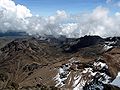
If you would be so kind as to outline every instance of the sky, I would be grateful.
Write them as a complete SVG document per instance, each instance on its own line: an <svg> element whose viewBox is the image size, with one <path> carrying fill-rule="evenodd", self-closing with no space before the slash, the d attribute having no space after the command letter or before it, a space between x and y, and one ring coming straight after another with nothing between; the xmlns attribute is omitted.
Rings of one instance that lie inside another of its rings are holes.
<svg viewBox="0 0 120 90"><path fill-rule="evenodd" d="M120 1L120 0L16 0L14 1L18 4L19 4L27 6L30 10L31 10L32 14L36 15L38 14L44 16L48 16L53 14L58 10L64 10L69 13L73 14L85 12L89 12L91 11L98 6L104 6L110 9L111 10L111 14L117 11L119 11L120 7L116 5L113 4L115 4L119 1Z"/></svg>
<svg viewBox="0 0 120 90"><path fill-rule="evenodd" d="M48 35L52 35L56 37L58 37L61 35L65 35L66 37L73 38L78 38L87 35L98 35L102 37L120 36L120 0L0 0L0 32L4 33L7 32L25 32L29 34L30 35L44 36Z"/></svg>

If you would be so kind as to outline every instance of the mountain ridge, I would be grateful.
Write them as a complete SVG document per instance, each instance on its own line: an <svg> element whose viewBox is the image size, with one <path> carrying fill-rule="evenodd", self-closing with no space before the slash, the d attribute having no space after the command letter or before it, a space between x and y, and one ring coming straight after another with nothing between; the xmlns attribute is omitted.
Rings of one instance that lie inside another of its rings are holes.
<svg viewBox="0 0 120 90"><path fill-rule="evenodd" d="M101 77L105 78L107 81L112 82L115 78L120 70L119 63L120 65L120 61L118 58L120 57L119 52L120 50L119 45L119 39L113 39L113 40L109 38L105 39L98 36L83 36L85 37L77 38L78 39L73 38L59 37L61 38L49 37L29 37L16 39L7 44L3 47L1 48L0 61L0 89L3 90L12 89L10 88L17 90L29 90L29 88L35 88L31 90L37 90L37 88L43 88L46 90L52 89L58 90L61 88L71 90L71 89L76 90L81 90L81 88L85 90L89 90L91 88L96 88L95 86L91 87L91 85L98 85L98 87L102 87L103 88L98 88L101 90L105 88L111 88L111 90L115 90L112 88L118 88L113 85L109 87L109 83L103 83L104 79L101 80ZM81 85L81 80L83 78L84 83L85 84ZM87 73L91 76L88 79ZM98 80L97 83L93 82L94 80ZM103 67L105 67L106 72L105 72ZM106 78L106 74L109 78L108 79ZM99 76L99 78L97 79L95 78ZM108 74L104 73L109 72ZM76 81L76 85L74 85L75 83ZM77 81L78 78L79 81ZM78 77L75 76L77 75ZM84 78L86 77L87 79Z"/></svg>

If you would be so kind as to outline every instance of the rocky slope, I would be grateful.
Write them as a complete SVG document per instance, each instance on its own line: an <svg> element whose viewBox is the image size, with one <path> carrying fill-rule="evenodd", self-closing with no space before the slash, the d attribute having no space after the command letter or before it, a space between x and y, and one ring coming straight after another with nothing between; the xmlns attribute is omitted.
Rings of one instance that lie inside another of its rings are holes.
<svg viewBox="0 0 120 90"><path fill-rule="evenodd" d="M119 79L120 63L120 39L119 37L107 38L102 38L98 36L87 36L76 39L74 38L67 38L63 36L57 38L50 36L46 37L41 37L37 38L31 37L21 38L13 40L12 41L1 48L0 63L0 90L118 90L120 89L118 84L120 83L118 77Z"/></svg>

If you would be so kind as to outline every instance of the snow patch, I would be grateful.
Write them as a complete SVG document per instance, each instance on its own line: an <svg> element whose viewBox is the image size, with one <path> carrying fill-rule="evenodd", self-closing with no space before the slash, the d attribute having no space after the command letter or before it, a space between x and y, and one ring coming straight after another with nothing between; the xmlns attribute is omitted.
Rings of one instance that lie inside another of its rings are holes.
<svg viewBox="0 0 120 90"><path fill-rule="evenodd" d="M116 86L120 87L120 72L118 72L118 74L111 84Z"/></svg>
<svg viewBox="0 0 120 90"><path fill-rule="evenodd" d="M104 50L107 51L112 48L113 48L113 46L105 45L104 46Z"/></svg>
<svg viewBox="0 0 120 90"><path fill-rule="evenodd" d="M105 68L109 68L108 67L106 64L106 63L101 62L97 61L99 62L94 62L94 66L96 67L100 67L101 69L105 67Z"/></svg>
<svg viewBox="0 0 120 90"><path fill-rule="evenodd" d="M56 85L54 86L59 87L64 87L62 86L66 85L66 81L68 80L69 85L72 82L71 88L73 88L73 90L82 90L85 86L87 82L88 86L92 81L94 83L92 84L96 84L95 81L100 82L99 84L101 84L96 86L95 85L93 85L89 88L93 88L97 87L98 88L99 86L100 90L102 90L103 86L101 85L103 84L109 83L111 78L108 74L107 76L108 65L107 67L106 63L103 62L98 59L99 60L95 61L91 64L90 63L86 64L89 66L81 67L81 69L79 65L83 63L81 63L79 62L73 58L69 60L69 63L65 64L60 67L59 66L58 73L54 78L54 79L56 83ZM71 77L70 74L73 74ZM79 70L78 68L79 66ZM74 75L75 73L75 77Z"/></svg>
<svg viewBox="0 0 120 90"><path fill-rule="evenodd" d="M116 41L107 41L104 43L110 46L116 44Z"/></svg>
<svg viewBox="0 0 120 90"><path fill-rule="evenodd" d="M62 66L61 66L58 71L58 74L52 79L54 79L56 83L55 87L59 87L57 86L61 87L65 85L65 81L68 77L70 73L69 71L68 71L70 67L68 66L70 65L66 64Z"/></svg>

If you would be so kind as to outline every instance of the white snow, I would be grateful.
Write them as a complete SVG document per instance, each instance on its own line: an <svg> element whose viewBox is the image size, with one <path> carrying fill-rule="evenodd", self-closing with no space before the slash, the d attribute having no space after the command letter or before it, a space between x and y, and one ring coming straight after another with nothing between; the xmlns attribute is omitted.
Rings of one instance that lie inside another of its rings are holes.
<svg viewBox="0 0 120 90"><path fill-rule="evenodd" d="M74 81L73 87L76 87L79 82L81 78L81 76L79 76L75 78L75 83Z"/></svg>
<svg viewBox="0 0 120 90"><path fill-rule="evenodd" d="M85 70L81 73L86 73L92 71L92 68L85 68Z"/></svg>
<svg viewBox="0 0 120 90"><path fill-rule="evenodd" d="M112 48L113 48L113 46L105 45L104 46L104 50L106 51Z"/></svg>
<svg viewBox="0 0 120 90"><path fill-rule="evenodd" d="M70 73L69 72L65 78L60 78L60 74L59 73L53 78L56 82L56 83L55 87L59 87L57 86L61 87L65 85L63 82L64 81L67 79Z"/></svg>
<svg viewBox="0 0 120 90"><path fill-rule="evenodd" d="M118 72L118 74L111 84L116 86L120 87L120 72Z"/></svg>
<svg viewBox="0 0 120 90"><path fill-rule="evenodd" d="M101 77L99 81L102 81L102 83L106 84L110 82L111 77L110 77L104 73L99 74L103 76L104 76L105 79L103 80Z"/></svg>
<svg viewBox="0 0 120 90"><path fill-rule="evenodd" d="M108 45L115 44L117 43L114 41L106 41L105 43Z"/></svg>
<svg viewBox="0 0 120 90"><path fill-rule="evenodd" d="M68 82L70 85L72 79L73 81L72 80L73 84L71 87L74 89L72 90L83 90L83 86L84 87L86 82L88 82L88 83L94 80L89 78L97 75L96 74L102 75L101 76L101 78L99 78L99 82L100 81L103 83L109 83L110 79L110 78L105 72L103 73L98 71L94 71L94 68L98 67L99 70L102 70L104 68L108 69L108 66L106 65L107 64L100 61L95 61L93 64L93 69L92 67L84 68L82 71L78 69L77 70L78 73L73 77L70 76L71 71L69 71L70 67L75 64L76 65L78 65L74 63L77 62L79 61L77 61L73 58L69 60L70 62L61 66L58 70L58 74L52 79L54 79L56 83L55 87L61 87L65 85L64 81L68 80L67 79L70 80ZM102 90L103 87L98 85L99 86L93 85L93 89L95 87L99 87L100 89L101 90ZM69 77L69 79L67 78Z"/></svg>
<svg viewBox="0 0 120 90"><path fill-rule="evenodd" d="M78 83L76 87L73 88L73 90L83 90L83 85L82 87L80 83Z"/></svg>
<svg viewBox="0 0 120 90"><path fill-rule="evenodd" d="M103 90L105 88L101 85L94 84L88 89L91 90L97 90L95 88L100 88L98 90Z"/></svg>
<svg viewBox="0 0 120 90"><path fill-rule="evenodd" d="M69 71L68 73L69 65L67 64L65 65L63 65L63 66L59 68L58 73L53 79L57 82L56 83L55 87L59 87L57 86L61 87L65 85L63 82L67 79L70 73ZM65 76L62 78L61 79L61 74Z"/></svg>
<svg viewBox="0 0 120 90"><path fill-rule="evenodd" d="M80 76L76 76L74 77L73 90L82 90L84 85L85 85L85 82L87 82L82 80L82 75L78 75Z"/></svg>
<svg viewBox="0 0 120 90"><path fill-rule="evenodd" d="M64 73L64 69L60 68L59 67L59 71L60 75L62 73Z"/></svg>
<svg viewBox="0 0 120 90"><path fill-rule="evenodd" d="M103 67L107 68L109 67L105 64L107 63L98 62L94 62L94 66L98 67L99 66L100 66L102 70Z"/></svg>
<svg viewBox="0 0 120 90"><path fill-rule="evenodd" d="M59 85L62 87L64 84L62 83L63 79L60 79L60 77L59 72L54 78L56 82L55 88L56 87Z"/></svg>

